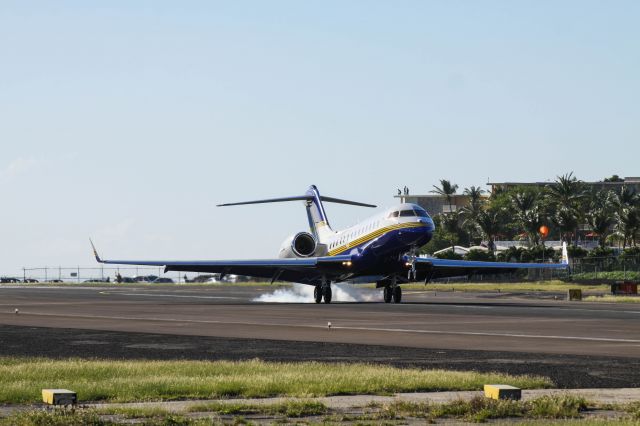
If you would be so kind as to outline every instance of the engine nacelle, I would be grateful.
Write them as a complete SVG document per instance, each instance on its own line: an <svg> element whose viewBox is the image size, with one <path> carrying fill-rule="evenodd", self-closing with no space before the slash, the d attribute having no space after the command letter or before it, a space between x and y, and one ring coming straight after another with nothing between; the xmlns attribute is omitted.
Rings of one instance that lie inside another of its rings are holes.
<svg viewBox="0 0 640 426"><path fill-rule="evenodd" d="M315 255L319 245L313 235L307 232L300 232L291 236L285 240L280 249L279 256L281 258L304 257L309 257Z"/></svg>

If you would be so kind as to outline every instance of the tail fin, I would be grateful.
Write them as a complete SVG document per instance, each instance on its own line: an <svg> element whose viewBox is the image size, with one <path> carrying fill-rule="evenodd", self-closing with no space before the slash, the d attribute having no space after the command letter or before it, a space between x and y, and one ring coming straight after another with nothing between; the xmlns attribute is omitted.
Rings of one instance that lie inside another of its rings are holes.
<svg viewBox="0 0 640 426"><path fill-rule="evenodd" d="M563 242L562 249L562 255L561 262L562 264L569 265L569 259L567 247L567 243L565 242Z"/></svg>
<svg viewBox="0 0 640 426"><path fill-rule="evenodd" d="M305 194L310 197L305 203L310 229L319 242L323 243L330 236L335 233L330 226L324 207L322 203L322 199L316 186L315 185L311 185Z"/></svg>
<svg viewBox="0 0 640 426"><path fill-rule="evenodd" d="M562 250L561 264L566 265L566 271L570 274L572 273L569 256L568 255L567 243L563 241Z"/></svg>
<svg viewBox="0 0 640 426"><path fill-rule="evenodd" d="M316 186L312 184L304 195L279 198L232 203L221 204L217 206L228 206L279 202L294 201L304 201L307 213L310 229L313 235L322 243L329 236L334 233L330 226L323 206L322 201L366 207L377 207L374 205L330 197L321 196Z"/></svg>

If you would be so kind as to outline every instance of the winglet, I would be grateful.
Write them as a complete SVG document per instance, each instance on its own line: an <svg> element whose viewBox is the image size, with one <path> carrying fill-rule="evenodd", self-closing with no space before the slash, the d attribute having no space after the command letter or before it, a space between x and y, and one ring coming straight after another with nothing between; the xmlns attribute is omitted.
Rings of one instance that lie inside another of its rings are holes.
<svg viewBox="0 0 640 426"><path fill-rule="evenodd" d="M98 253L91 239L89 239L90 241L95 258L98 263L103 263L103 262L98 254Z"/></svg>
<svg viewBox="0 0 640 426"><path fill-rule="evenodd" d="M565 242L563 242L562 249L562 258L561 263L567 265L569 265L569 259L567 247L567 243Z"/></svg>

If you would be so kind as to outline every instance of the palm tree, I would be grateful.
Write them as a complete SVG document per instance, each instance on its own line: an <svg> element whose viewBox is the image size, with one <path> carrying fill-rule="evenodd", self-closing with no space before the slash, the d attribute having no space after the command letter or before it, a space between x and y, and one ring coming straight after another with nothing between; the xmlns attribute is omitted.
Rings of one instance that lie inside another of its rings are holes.
<svg viewBox="0 0 640 426"><path fill-rule="evenodd" d="M450 240L452 251L454 251L454 247L459 234L459 228L461 216L461 213L457 211L453 211L448 213L443 213L439 215L440 219L440 223L443 229L450 236Z"/></svg>
<svg viewBox="0 0 640 426"><path fill-rule="evenodd" d="M622 187L619 193L615 193L615 197L613 200L619 212L626 208L632 208L640 205L640 196L636 192L634 188L625 186Z"/></svg>
<svg viewBox="0 0 640 426"><path fill-rule="evenodd" d="M480 210L477 214L473 221L483 236L487 241L489 250L495 253L495 238L502 230L504 222L504 215L502 211L497 209L489 209L485 210Z"/></svg>
<svg viewBox="0 0 640 426"><path fill-rule="evenodd" d="M619 239L623 241L623 247L625 247L630 238L633 233L634 224L636 220L634 210L640 209L640 197L636 192L634 188L624 185L621 189L613 198L613 202L616 212L615 236L616 234Z"/></svg>
<svg viewBox="0 0 640 426"><path fill-rule="evenodd" d="M449 212L453 211L452 210L452 198L456 193L459 185L451 183L449 180L444 179L440 179L440 188L434 185L433 188L435 189L429 192L445 196L450 207Z"/></svg>
<svg viewBox="0 0 640 426"><path fill-rule="evenodd" d="M477 230L477 226L475 222L476 217L482 210L485 204L485 200L482 196L486 191L477 186L472 186L469 188L464 188L463 194L469 198L469 204L461 209L462 219L463 217L462 226L467 231L470 240L474 238L475 231Z"/></svg>
<svg viewBox="0 0 640 426"><path fill-rule="evenodd" d="M528 236L530 245L538 245L539 241L539 236L538 231L540 226L544 224L545 213L539 196L535 191L524 189L511 194L511 199L512 207L515 211L516 218L519 224Z"/></svg>
<svg viewBox="0 0 640 426"><path fill-rule="evenodd" d="M605 208L598 208L591 211L587 216L588 223L590 226L593 232L597 234L599 239L599 247L604 248L606 240L611 231L611 227L615 221L614 217L611 211Z"/></svg>
<svg viewBox="0 0 640 426"><path fill-rule="evenodd" d="M472 211L478 211L484 203L483 195L486 191L480 188L481 187L472 186L464 189L463 194L469 198L469 205Z"/></svg>
<svg viewBox="0 0 640 426"><path fill-rule="evenodd" d="M578 216L575 210L562 207L555 210L555 213L552 217L552 221L557 227L559 231L561 241L571 241L571 238L567 236L576 229L579 225L578 220Z"/></svg>
<svg viewBox="0 0 640 426"><path fill-rule="evenodd" d="M625 208L618 215L616 227L616 232L623 240L623 248L625 248L628 242L635 246L637 241L638 236L640 233L640 208Z"/></svg>
<svg viewBox="0 0 640 426"><path fill-rule="evenodd" d="M585 198L586 194L583 182L579 180L571 172L557 177L555 182L547 187L548 198L554 206L557 211L564 210L561 214L564 218L555 218L562 220L563 224L574 224L574 235L577 241L577 230L581 217L581 204ZM576 217L571 218L572 214Z"/></svg>

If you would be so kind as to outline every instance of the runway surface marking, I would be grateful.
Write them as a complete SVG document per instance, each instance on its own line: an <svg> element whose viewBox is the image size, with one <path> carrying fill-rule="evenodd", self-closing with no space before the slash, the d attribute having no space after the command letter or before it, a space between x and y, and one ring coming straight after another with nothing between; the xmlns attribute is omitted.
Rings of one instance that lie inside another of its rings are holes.
<svg viewBox="0 0 640 426"><path fill-rule="evenodd" d="M421 334L456 335L476 336L499 337L508 337L536 339L571 340L600 342L623 343L636 343L640 344L640 340L634 339L625 339L598 337L565 336L555 335L538 335L507 333L472 332L430 330L401 329L397 328L361 327L337 326L333 325L332 329L340 330L355 331L394 332ZM312 325L246 322L234 322L215 320L200 320L145 317L105 316L96 315L92 316L86 315L33 313L26 312L19 314L26 316L37 316L71 318L100 319L116 320L170 322L183 323L218 324L224 324L254 326L307 328L320 329L326 329L326 325Z"/></svg>
<svg viewBox="0 0 640 426"><path fill-rule="evenodd" d="M232 299L236 300L241 298L236 297L226 296L200 296L186 295L164 294L142 293L131 293L111 292L101 291L100 294L106 295L110 295L112 294L129 296L158 297L186 298L207 299Z"/></svg>

